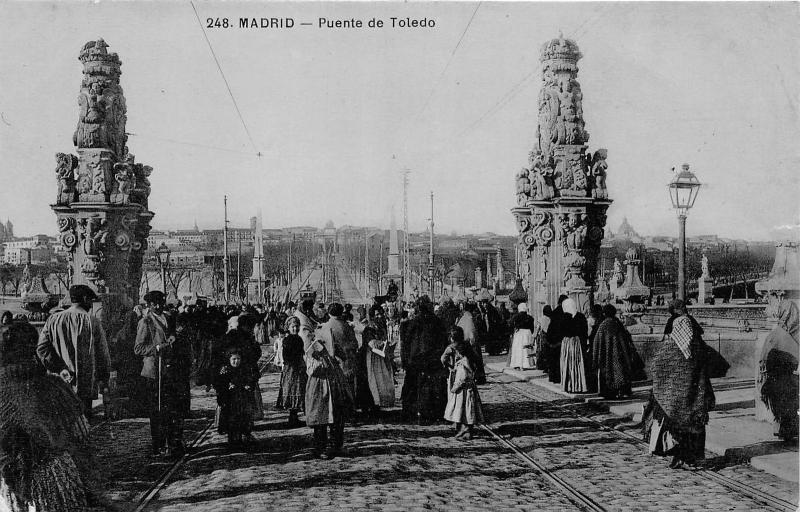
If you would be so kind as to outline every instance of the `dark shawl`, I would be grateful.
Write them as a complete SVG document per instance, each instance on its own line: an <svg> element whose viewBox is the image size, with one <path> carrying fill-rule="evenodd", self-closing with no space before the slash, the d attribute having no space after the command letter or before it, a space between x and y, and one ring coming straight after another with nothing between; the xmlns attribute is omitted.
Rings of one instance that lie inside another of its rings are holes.
<svg viewBox="0 0 800 512"><path fill-rule="evenodd" d="M599 377L604 389L613 390L620 390L630 385L631 381L642 376L644 366L642 361L635 349L630 335L620 320L615 316L603 320L597 329L592 346L592 369L599 372Z"/></svg>
<svg viewBox="0 0 800 512"><path fill-rule="evenodd" d="M656 352L651 364L651 374L653 381L652 395L657 409L655 417L665 417L665 428L679 432L702 433L709 419L708 412L715 407L715 398L707 372L705 343L692 321L693 336L690 345L690 356L687 360L676 344L667 337Z"/></svg>

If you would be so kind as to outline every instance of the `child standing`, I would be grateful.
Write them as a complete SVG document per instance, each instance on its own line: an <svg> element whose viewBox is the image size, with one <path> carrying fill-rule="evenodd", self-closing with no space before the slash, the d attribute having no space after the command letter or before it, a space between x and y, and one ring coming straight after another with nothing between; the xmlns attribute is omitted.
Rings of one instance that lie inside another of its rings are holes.
<svg viewBox="0 0 800 512"><path fill-rule="evenodd" d="M307 381L306 365L304 358L304 344L302 338L298 335L300 328L300 323L297 317L290 317L285 324L289 333L284 338L282 344L282 352L283 366L280 383L279 393L276 408L289 410L289 427L293 428L301 426L298 416L298 412L305 410L305 396Z"/></svg>
<svg viewBox="0 0 800 512"><path fill-rule="evenodd" d="M256 383L251 370L247 365L243 365L240 350L237 348L233 348L228 351L228 361L220 370L219 377L218 402L221 408L220 419L220 427L227 431L229 444L233 445L241 443L243 439L250 436L253 419L253 412L250 401L253 390Z"/></svg>
<svg viewBox="0 0 800 512"><path fill-rule="evenodd" d="M448 400L445 410L444 419L454 423L457 429L455 438L467 440L471 438L474 425L483 423L483 416L480 397L475 383L473 363L474 359L470 345L465 341L462 327L454 326L450 332L450 344L446 349L441 358L442 362L450 371L447 385L448 389Z"/></svg>

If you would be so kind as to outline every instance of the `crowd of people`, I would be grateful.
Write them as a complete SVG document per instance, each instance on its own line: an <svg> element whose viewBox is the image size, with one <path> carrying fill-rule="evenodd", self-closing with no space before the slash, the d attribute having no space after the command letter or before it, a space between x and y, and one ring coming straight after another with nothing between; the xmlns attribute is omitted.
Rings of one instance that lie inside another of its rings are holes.
<svg viewBox="0 0 800 512"><path fill-rule="evenodd" d="M271 362L281 370L275 409L287 411L288 428L311 427L313 456L325 459L339 455L344 447L347 422L392 421L386 411L395 407L398 372L404 372L399 398L402 420L423 423L446 421L453 424L457 440L469 440L484 418L478 386L487 382L482 351L496 353L507 346L509 366L545 370L550 380L572 393L596 392L608 399L631 396L633 382L644 378L644 366L614 305L593 305L585 317L573 299L562 295L554 307L545 306L541 323L533 320L525 303L506 309L486 300L456 304L446 297L437 306L425 295L411 304L375 301L370 307L336 303L324 304L311 299L268 306L167 305L163 292L151 291L127 313L119 331L108 336L92 310L98 296L86 285L71 286L68 304L49 315L39 331L26 320L0 314L0 498L9 510L86 510L98 501L88 440L88 427L97 393L112 394L119 379L135 383L128 390L131 406L149 418L152 454L156 457L180 457L185 451L182 422L191 415L190 389L193 384L215 393L218 405L215 417L216 428L235 449L254 442L253 424L265 416L260 377ZM714 352L702 341L703 330L678 299L670 304L671 316L648 373L654 383L642 424L651 453L672 456L671 467L691 466L703 458L706 425L715 400L710 378L715 377ZM769 336L761 358L762 399L778 419L779 436L797 439L797 383L798 309L788 300L777 314L781 325Z"/></svg>

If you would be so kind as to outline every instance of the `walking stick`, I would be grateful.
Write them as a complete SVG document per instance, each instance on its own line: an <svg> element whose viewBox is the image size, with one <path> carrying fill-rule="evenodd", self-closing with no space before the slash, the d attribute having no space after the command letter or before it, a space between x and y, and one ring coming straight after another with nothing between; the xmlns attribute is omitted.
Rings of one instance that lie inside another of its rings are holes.
<svg viewBox="0 0 800 512"><path fill-rule="evenodd" d="M160 354L158 354L158 411L160 415L162 408L161 402L162 378L162 358Z"/></svg>

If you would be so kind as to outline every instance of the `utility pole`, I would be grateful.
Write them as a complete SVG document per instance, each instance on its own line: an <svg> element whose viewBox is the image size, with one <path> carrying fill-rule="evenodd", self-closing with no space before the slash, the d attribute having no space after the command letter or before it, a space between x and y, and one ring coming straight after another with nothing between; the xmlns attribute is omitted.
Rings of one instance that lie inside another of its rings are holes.
<svg viewBox="0 0 800 512"><path fill-rule="evenodd" d="M227 206L227 194L224 197L224 217L223 240L224 247L223 248L224 252L223 257L224 277L224 295L225 303L227 304L229 300L228 268L228 229Z"/></svg>
<svg viewBox="0 0 800 512"><path fill-rule="evenodd" d="M403 293L405 300L408 301L410 297L411 279L410 280L409 241L408 210L408 194L409 176L410 170L405 169L402 171L403 177L403 262L402 281Z"/></svg>
<svg viewBox="0 0 800 512"><path fill-rule="evenodd" d="M366 300L369 295L369 262L368 258L369 250L369 237L368 228L365 228L365 257L364 274L365 278L364 287L364 299Z"/></svg>
<svg viewBox="0 0 800 512"><path fill-rule="evenodd" d="M431 301L435 303L434 269L434 195L432 190L430 194L431 204L431 211L429 241L429 262L428 271Z"/></svg>
<svg viewBox="0 0 800 512"><path fill-rule="evenodd" d="M241 259L242 247L241 236L238 236L237 268L237 282L236 280L237 286L236 292L237 302L241 300Z"/></svg>
<svg viewBox="0 0 800 512"><path fill-rule="evenodd" d="M378 285L377 294L382 296L382 288L381 283L383 271L382 263L383 253L382 254L383 246L383 236L381 236L380 244L379 257L379 267L378 278L377 287Z"/></svg>

